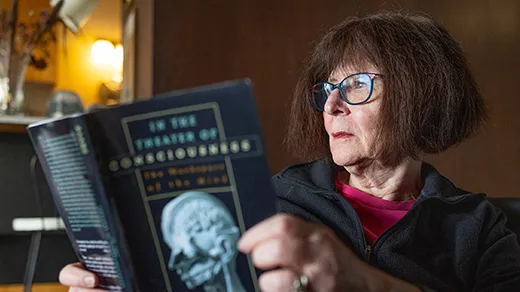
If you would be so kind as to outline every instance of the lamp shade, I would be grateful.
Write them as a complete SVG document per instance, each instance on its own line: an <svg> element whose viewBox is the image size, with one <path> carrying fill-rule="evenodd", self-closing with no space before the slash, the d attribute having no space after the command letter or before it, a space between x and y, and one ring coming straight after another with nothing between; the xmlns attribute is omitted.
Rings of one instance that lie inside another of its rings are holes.
<svg viewBox="0 0 520 292"><path fill-rule="evenodd" d="M59 17L63 22L73 33L77 33L79 30L85 23L97 5L100 0L64 0L63 6L58 13ZM58 4L61 0L50 0L50 5L53 7Z"/></svg>

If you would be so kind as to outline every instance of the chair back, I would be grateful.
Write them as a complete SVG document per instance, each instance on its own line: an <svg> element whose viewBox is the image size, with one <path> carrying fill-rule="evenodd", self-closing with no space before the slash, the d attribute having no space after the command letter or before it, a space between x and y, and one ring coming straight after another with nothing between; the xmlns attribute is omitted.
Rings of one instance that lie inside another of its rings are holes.
<svg viewBox="0 0 520 292"><path fill-rule="evenodd" d="M506 226L515 233L516 233L518 242L520 243L520 198L496 198L488 197L488 200L494 205L500 208L505 213L507 217L507 221Z"/></svg>

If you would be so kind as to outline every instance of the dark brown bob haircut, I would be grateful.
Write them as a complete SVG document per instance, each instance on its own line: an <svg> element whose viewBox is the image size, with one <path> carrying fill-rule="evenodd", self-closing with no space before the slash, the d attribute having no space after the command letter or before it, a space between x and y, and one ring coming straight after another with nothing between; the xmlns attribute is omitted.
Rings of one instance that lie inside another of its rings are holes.
<svg viewBox="0 0 520 292"><path fill-rule="evenodd" d="M376 67L383 75L384 89L381 111L379 115L379 128L378 145L381 158L389 163L396 162L408 156L418 159L422 153L438 153L474 135L486 119L486 109L479 90L470 71L467 61L460 46L445 28L427 16L406 14L399 12L385 12L362 17L350 17L341 23L331 28L323 37L305 63L294 93L290 115L288 131L285 142L289 149L299 158L307 161L330 156L327 137L325 132L322 113L314 109L311 103L310 90L313 85L319 82L326 81L334 70L345 66L362 69L370 64Z"/></svg>

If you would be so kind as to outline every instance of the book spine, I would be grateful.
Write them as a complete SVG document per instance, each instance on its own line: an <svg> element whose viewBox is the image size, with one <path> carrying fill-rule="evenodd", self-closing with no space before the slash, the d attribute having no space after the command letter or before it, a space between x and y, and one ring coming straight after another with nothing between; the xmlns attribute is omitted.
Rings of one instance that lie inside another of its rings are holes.
<svg viewBox="0 0 520 292"><path fill-rule="evenodd" d="M46 178L51 189L54 201L63 220L70 240L79 259L86 269L95 273L99 279L99 287L111 291L134 291L130 269L130 261L124 255L124 245L121 241L121 230L117 223L117 218L113 218L114 214L107 198L93 146L84 118L80 116L28 128L29 133Z"/></svg>

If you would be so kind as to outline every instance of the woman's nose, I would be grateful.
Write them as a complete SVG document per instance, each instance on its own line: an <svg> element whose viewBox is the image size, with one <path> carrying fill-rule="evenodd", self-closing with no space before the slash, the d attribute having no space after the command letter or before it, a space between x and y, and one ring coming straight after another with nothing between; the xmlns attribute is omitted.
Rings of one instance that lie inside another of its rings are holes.
<svg viewBox="0 0 520 292"><path fill-rule="evenodd" d="M342 98L340 93L338 89L334 89L328 96L327 100L324 106L324 110L327 114L332 115L336 115L342 113L346 113L346 114L350 113L349 106Z"/></svg>

